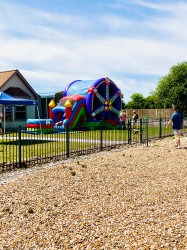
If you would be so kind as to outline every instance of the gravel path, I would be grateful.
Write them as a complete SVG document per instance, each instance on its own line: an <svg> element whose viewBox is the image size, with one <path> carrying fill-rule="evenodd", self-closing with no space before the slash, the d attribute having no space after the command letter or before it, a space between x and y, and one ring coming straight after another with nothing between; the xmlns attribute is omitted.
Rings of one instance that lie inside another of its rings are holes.
<svg viewBox="0 0 187 250"><path fill-rule="evenodd" d="M171 250L187 250L187 150L187 138L182 138L182 149L174 149L174 139L168 139L152 142L150 146L126 147L120 149L77 158L54 164L49 164L42 167L8 173L0 175L0 250L11 249L47 250L66 249L82 250L97 249L152 250L166 249Z"/></svg>

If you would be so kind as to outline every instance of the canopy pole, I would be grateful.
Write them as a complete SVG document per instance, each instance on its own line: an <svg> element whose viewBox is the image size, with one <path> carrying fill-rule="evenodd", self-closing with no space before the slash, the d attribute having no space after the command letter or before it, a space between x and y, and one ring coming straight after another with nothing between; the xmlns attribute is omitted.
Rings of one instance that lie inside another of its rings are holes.
<svg viewBox="0 0 187 250"><path fill-rule="evenodd" d="M41 123L39 109L38 104L36 107L37 107L37 111L39 122L40 128L40 132L42 128L41 127Z"/></svg>
<svg viewBox="0 0 187 250"><path fill-rule="evenodd" d="M47 119L49 119L48 107L47 102L48 104L47 100L48 102L48 98L46 98L46 108L45 106L46 111Z"/></svg>
<svg viewBox="0 0 187 250"><path fill-rule="evenodd" d="M6 124L6 105L3 105L3 114L4 118L3 116L4 120L4 125L3 128L5 134L6 130L5 132Z"/></svg>

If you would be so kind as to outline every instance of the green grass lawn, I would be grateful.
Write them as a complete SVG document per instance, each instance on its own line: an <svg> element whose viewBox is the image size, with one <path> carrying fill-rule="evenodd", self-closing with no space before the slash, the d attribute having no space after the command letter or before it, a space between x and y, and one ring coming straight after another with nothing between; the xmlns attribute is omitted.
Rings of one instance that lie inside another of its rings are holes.
<svg viewBox="0 0 187 250"><path fill-rule="evenodd" d="M118 129L102 130L99 129L83 131L85 130L73 131L68 132L68 138L66 133L37 134L21 133L21 139L19 143L19 138L18 133L12 133L4 134L0 139L0 163L7 162L17 162L21 149L21 156L22 160L32 159L38 157L48 157L62 154L66 154L67 146L69 147L69 151L81 151L95 148L99 148L102 140L102 146L106 146L116 144L128 143L128 130L122 131L119 126ZM131 130L131 140L136 142L140 140L140 135L143 140L147 138L159 138L160 132L159 126L149 126L143 125L141 131L139 128ZM171 135L172 133L172 128L168 129L162 126L162 136ZM67 145L67 139L70 142ZM21 147L18 146L21 142Z"/></svg>

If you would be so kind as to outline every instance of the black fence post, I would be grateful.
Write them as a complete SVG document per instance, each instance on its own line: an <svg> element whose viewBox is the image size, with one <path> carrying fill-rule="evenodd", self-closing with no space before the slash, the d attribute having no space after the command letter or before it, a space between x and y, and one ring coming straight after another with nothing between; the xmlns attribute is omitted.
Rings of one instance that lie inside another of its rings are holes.
<svg viewBox="0 0 187 250"><path fill-rule="evenodd" d="M142 119L140 119L140 143L144 142L143 141L143 137L142 139L143 134L142 123Z"/></svg>
<svg viewBox="0 0 187 250"><path fill-rule="evenodd" d="M149 136L148 133L148 119L147 117L146 128L146 135L147 147L148 147Z"/></svg>
<svg viewBox="0 0 187 250"><path fill-rule="evenodd" d="M69 153L70 155L69 148L69 142L70 144L69 135L69 128L68 123L66 127L65 126L66 130L66 157L69 158Z"/></svg>
<svg viewBox="0 0 187 250"><path fill-rule="evenodd" d="M101 120L100 133L100 151L102 151L103 145L103 123Z"/></svg>
<svg viewBox="0 0 187 250"><path fill-rule="evenodd" d="M22 161L21 152L22 154L21 149L21 125L19 125L18 130L18 145L19 159L19 167L22 167Z"/></svg>
<svg viewBox="0 0 187 250"><path fill-rule="evenodd" d="M160 118L159 121L159 138L163 137L162 136L162 118Z"/></svg>
<svg viewBox="0 0 187 250"><path fill-rule="evenodd" d="M131 144L132 138L132 133L131 135L132 131L131 124L131 120L132 119L128 120L128 144Z"/></svg>

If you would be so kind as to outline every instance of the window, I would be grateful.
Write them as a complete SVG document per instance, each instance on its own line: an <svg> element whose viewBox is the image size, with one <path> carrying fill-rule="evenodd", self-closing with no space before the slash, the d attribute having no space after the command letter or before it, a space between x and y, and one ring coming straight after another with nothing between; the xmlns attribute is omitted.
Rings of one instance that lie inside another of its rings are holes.
<svg viewBox="0 0 187 250"><path fill-rule="evenodd" d="M21 121L26 120L26 106L15 106L15 120L17 121Z"/></svg>
<svg viewBox="0 0 187 250"><path fill-rule="evenodd" d="M10 112L6 112L6 121L11 121L13 119L11 118L12 116L11 117L12 113Z"/></svg>
<svg viewBox="0 0 187 250"><path fill-rule="evenodd" d="M6 121L12 121L12 107L10 106L6 106Z"/></svg>

